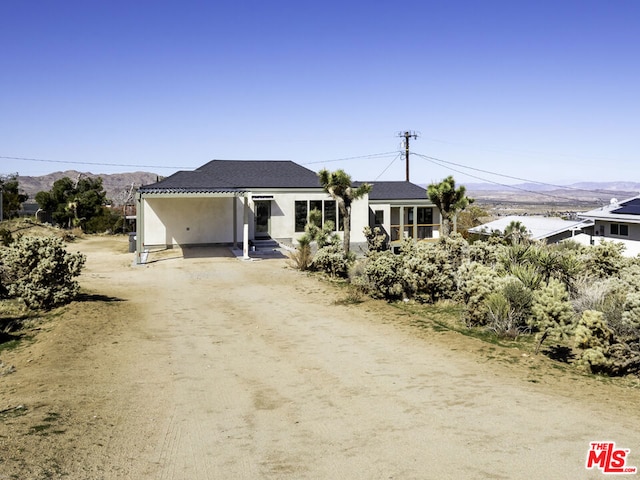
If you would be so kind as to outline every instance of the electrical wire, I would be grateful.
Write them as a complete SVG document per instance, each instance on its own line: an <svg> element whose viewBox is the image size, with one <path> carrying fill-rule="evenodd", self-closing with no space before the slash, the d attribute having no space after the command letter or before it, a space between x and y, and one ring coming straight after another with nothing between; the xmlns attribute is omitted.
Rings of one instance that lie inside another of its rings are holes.
<svg viewBox="0 0 640 480"><path fill-rule="evenodd" d="M324 160L302 163L299 165L308 165L324 163L328 163L344 161L359 159L372 158L378 158L388 156L394 154L394 155L398 153L396 150L391 152L386 152L366 155L350 157L328 160Z"/></svg>
<svg viewBox="0 0 640 480"><path fill-rule="evenodd" d="M385 168L374 180L375 181L379 179L392 165L394 163L397 161L401 154L401 152L398 152L397 154L389 164Z"/></svg>
<svg viewBox="0 0 640 480"><path fill-rule="evenodd" d="M100 166L108 166L127 167L142 168L165 169L194 170L195 170L195 167L150 165L128 164L111 163L78 161L66 161L46 159L29 158L21 157L0 156L0 159L20 160L29 161L65 164L87 165Z"/></svg>
<svg viewBox="0 0 640 480"><path fill-rule="evenodd" d="M546 193L544 192L537 192L532 190L528 190L523 188L494 181L453 168L452 167L430 157L415 154L434 164L461 174L489 183L504 187L536 195L567 201L588 205L593 205L593 201L584 200ZM449 164L453 162L445 162Z"/></svg>
<svg viewBox="0 0 640 480"><path fill-rule="evenodd" d="M594 193L594 190L584 189L576 187L557 185L523 178L494 172L486 170L468 166L454 162L444 160L438 158L412 152L411 155L415 155L427 159L432 159L443 163L457 166L463 168L493 175L511 179L535 184L557 188L564 189ZM603 193L614 194L618 192L603 190L595 190L596 193Z"/></svg>

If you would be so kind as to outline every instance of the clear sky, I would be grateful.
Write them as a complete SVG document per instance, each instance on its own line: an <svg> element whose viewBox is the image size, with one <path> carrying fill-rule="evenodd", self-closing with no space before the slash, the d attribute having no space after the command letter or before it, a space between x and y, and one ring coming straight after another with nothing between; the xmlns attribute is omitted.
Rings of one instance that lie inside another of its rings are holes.
<svg viewBox="0 0 640 480"><path fill-rule="evenodd" d="M627 180L640 182L640 0L535 0L271 1L0 0L0 172L39 175L67 169L104 173L144 170L167 176L179 169L193 169L212 159L289 159L315 170L344 168L356 180L403 180L406 172L403 157L393 161L401 147L398 131L413 130L421 135L410 143L412 152L465 166L550 183ZM453 171L420 156L411 156L411 181L427 184L453 174L460 184L480 181L465 173L508 184L515 181L455 166Z"/></svg>

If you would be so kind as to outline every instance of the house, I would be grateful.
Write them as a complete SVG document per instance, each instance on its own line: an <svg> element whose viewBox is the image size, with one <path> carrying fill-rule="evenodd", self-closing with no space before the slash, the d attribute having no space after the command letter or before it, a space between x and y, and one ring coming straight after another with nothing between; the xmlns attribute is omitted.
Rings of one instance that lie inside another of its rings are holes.
<svg viewBox="0 0 640 480"><path fill-rule="evenodd" d="M495 231L504 232L509 225L514 222L518 222L524 226L529 233L529 238L533 240L538 240L545 241L549 244L572 238L576 235L581 233L584 227L590 225L591 222L567 220L555 217L531 216L515 216L513 215L500 218L494 221L469 229L469 233L489 236Z"/></svg>
<svg viewBox="0 0 640 480"><path fill-rule="evenodd" d="M336 233L341 236L342 224L336 202L323 189L315 172L290 161L213 160L193 171L180 171L159 182L140 188L137 195L137 225L136 248L138 264L143 262L143 253L151 248L170 248L174 246L242 245L243 257L249 258L249 242L262 239L272 239L285 243L293 243L303 234L310 210L316 209L322 212L323 222L330 220L334 222ZM439 229L438 218L423 189L409 182L375 182L371 193L353 202L351 216L351 246L366 245L363 227L381 225L392 241L407 236L418 239L434 237Z"/></svg>
<svg viewBox="0 0 640 480"><path fill-rule="evenodd" d="M624 244L626 248L624 253L628 256L635 256L640 254L640 195L621 201L614 199L606 206L579 214L579 217L593 222L593 226L585 230L584 235L579 239L583 243L595 244L599 240L613 241Z"/></svg>

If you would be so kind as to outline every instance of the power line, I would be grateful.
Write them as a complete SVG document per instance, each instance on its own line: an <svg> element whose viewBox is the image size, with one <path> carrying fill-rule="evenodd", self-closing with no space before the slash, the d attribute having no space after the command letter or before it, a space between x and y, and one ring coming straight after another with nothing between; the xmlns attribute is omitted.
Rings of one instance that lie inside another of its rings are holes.
<svg viewBox="0 0 640 480"><path fill-rule="evenodd" d="M391 152L385 152L373 154L358 156L349 157L327 160L322 160L310 162L300 163L300 165L310 165L324 163L330 163L344 161L360 159L382 157L388 156L393 154L394 155L398 153L396 150Z"/></svg>
<svg viewBox="0 0 640 480"><path fill-rule="evenodd" d="M149 165L129 164L110 163L100 162L73 161L32 158L20 157L0 156L1 159L19 160L28 161L52 163L65 164L85 165L102 166L130 167L139 168L167 169L190 170L194 170L196 167L172 166Z"/></svg>
<svg viewBox="0 0 640 480"><path fill-rule="evenodd" d="M600 189L595 190L591 189L586 189L564 185L560 185L543 182L499 173L473 167L421 154L413 153L415 155L430 160L434 160L449 165L454 165L463 168L501 177L539 185L569 190L585 192L593 194L593 193L597 193L611 195L615 195L621 193L618 191ZM504 184L497 183L482 179L485 181L499 185L503 185ZM459 172L474 177L472 175L461 172ZM510 185L504 185L505 186L512 188Z"/></svg>
<svg viewBox="0 0 640 480"><path fill-rule="evenodd" d="M526 189L512 185L505 184L497 182L453 168L450 166L443 163L436 159L422 155L416 154L430 162L442 167L464 175L496 185L536 195L562 200L591 205L595 202L592 201L584 200L541 192ZM444 162L448 164L453 162Z"/></svg>
<svg viewBox="0 0 640 480"><path fill-rule="evenodd" d="M375 181L379 179L391 166L400 156L401 154L399 151L397 154L389 164L385 168L374 180Z"/></svg>

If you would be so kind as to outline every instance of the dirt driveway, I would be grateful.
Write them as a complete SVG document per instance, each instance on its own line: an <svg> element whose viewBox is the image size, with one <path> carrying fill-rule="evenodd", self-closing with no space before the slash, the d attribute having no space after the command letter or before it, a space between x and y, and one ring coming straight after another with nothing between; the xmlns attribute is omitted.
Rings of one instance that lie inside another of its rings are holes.
<svg viewBox="0 0 640 480"><path fill-rule="evenodd" d="M417 332L400 310L376 301L348 306L334 304L342 293L334 287L287 268L282 260L244 262L227 256L225 251L171 251L149 256L150 264L133 268L125 240L96 237L82 240L70 248L87 252L88 260L81 282L87 294L38 330L35 337L15 350L1 353L2 361L16 370L0 379L0 478L143 479L570 479L607 478L597 470L586 471L585 462L590 441L615 441L618 447L629 449L627 465L640 466L640 390L552 368L546 360L523 357L518 351L488 355L485 343L451 332Z"/></svg>

